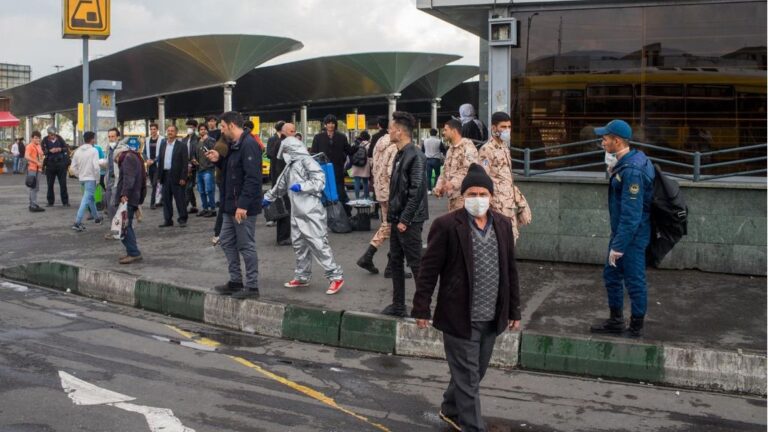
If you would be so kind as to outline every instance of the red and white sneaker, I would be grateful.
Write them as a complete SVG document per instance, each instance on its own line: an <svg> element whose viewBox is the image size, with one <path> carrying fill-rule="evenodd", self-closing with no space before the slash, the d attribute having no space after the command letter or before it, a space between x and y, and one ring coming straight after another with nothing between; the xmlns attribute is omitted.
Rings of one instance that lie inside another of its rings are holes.
<svg viewBox="0 0 768 432"><path fill-rule="evenodd" d="M331 283L328 289L327 288L326 294L331 295L335 294L340 291L340 290L344 284L344 279L339 279L341 280L337 280L331 281Z"/></svg>
<svg viewBox="0 0 768 432"><path fill-rule="evenodd" d="M289 288L304 287L309 286L309 281L304 281L296 279L292 279L291 281L285 283L283 287Z"/></svg>

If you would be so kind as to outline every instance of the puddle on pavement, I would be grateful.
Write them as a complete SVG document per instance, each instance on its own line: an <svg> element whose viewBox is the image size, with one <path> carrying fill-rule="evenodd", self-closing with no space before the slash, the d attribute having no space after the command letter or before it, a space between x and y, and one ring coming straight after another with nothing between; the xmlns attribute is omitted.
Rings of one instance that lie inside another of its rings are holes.
<svg viewBox="0 0 768 432"><path fill-rule="evenodd" d="M216 348L204 345L191 341L181 341L175 340L165 337L160 336L152 335L152 338L159 341L166 342L198 350L202 351L211 352L215 352Z"/></svg>

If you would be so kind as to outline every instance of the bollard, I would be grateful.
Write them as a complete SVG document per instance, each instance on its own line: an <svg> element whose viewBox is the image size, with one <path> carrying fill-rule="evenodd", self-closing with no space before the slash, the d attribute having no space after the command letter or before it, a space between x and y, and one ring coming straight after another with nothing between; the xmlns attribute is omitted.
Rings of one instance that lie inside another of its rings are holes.
<svg viewBox="0 0 768 432"><path fill-rule="evenodd" d="M530 149L525 147L524 152L524 174L525 178L530 176Z"/></svg>
<svg viewBox="0 0 768 432"><path fill-rule="evenodd" d="M694 164L693 181L697 183L700 179L701 163L701 153L697 151L697 152L694 153Z"/></svg>

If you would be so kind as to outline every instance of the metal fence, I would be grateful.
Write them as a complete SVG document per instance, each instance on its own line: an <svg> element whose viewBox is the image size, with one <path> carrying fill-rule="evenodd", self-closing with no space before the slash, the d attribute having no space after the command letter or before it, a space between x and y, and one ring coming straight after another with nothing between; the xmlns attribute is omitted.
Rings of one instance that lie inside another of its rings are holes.
<svg viewBox="0 0 768 432"><path fill-rule="evenodd" d="M767 171L766 166L768 144L761 144L731 148L706 152L689 152L633 141L629 143L634 147L654 151L648 158L658 164L667 175L696 182L738 176L765 175ZM532 149L511 147L513 167L522 165L516 172L528 177L562 171L572 171L605 166L603 161L582 163L578 160L604 154L604 150L600 147L600 138L578 142ZM757 153L762 150L759 155L711 163L701 163L721 155L730 155L740 152L750 152ZM565 150L584 146L593 147L594 149L561 155L546 157L547 153L559 153ZM706 174L711 170L718 168L722 169L735 166L735 169L724 173ZM762 168L744 169L750 164L755 164L762 161ZM547 166L555 162L565 162L562 166L551 168ZM522 159L514 158L518 154L522 154ZM535 158L544 152L545 157ZM568 164L569 161L577 161L577 164ZM669 156L660 158L659 153Z"/></svg>

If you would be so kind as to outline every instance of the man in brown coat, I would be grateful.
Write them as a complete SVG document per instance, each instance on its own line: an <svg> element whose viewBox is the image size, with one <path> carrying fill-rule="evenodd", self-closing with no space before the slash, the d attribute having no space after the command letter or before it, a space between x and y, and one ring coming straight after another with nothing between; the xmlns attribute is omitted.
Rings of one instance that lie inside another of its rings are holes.
<svg viewBox="0 0 768 432"><path fill-rule="evenodd" d="M461 184L461 193L464 199L464 208L445 214L434 221L429 232L427 249L423 256L417 278L412 314L421 329L429 326L431 300L439 277L440 284L433 320L434 327L443 332L445 351L452 379L444 395L439 416L456 429L463 431L485 431L479 396L479 385L488 367L496 337L507 329L518 330L521 318L518 279L514 253L514 246L511 221L502 214L488 209L494 190L494 183L479 164L472 164Z"/></svg>

